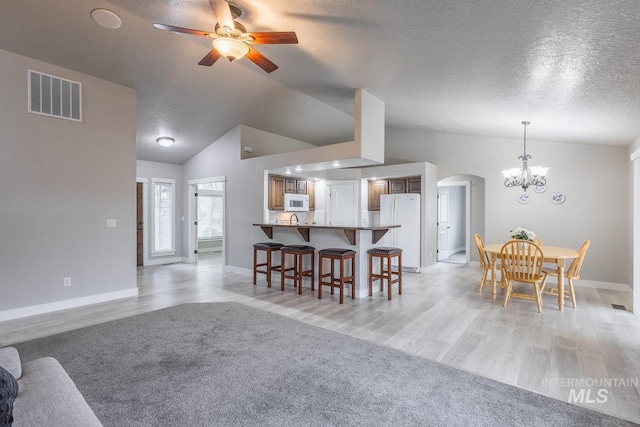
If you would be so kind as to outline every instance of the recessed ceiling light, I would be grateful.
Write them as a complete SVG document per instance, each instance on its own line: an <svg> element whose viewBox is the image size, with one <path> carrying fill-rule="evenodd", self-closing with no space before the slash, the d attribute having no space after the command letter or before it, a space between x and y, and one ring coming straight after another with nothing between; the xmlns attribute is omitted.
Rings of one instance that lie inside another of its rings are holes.
<svg viewBox="0 0 640 427"><path fill-rule="evenodd" d="M161 137L156 140L158 144L159 144L164 147L169 147L173 145L175 141L173 138L167 137Z"/></svg>
<svg viewBox="0 0 640 427"><path fill-rule="evenodd" d="M299 166L298 166L294 169L297 171L301 171L303 169Z"/></svg>
<svg viewBox="0 0 640 427"><path fill-rule="evenodd" d="M334 161L332 165L334 167L339 167L340 165L341 164L337 161Z"/></svg>
<svg viewBox="0 0 640 427"><path fill-rule="evenodd" d="M105 28L112 29L116 29L121 26L122 22L119 16L115 13L109 10L105 9L94 9L91 13L92 19L99 25Z"/></svg>

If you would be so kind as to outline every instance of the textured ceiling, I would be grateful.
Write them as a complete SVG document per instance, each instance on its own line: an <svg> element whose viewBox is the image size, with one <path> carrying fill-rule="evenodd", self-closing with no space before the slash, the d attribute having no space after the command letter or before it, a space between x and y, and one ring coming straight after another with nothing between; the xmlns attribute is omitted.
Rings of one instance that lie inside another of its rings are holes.
<svg viewBox="0 0 640 427"><path fill-rule="evenodd" d="M0 48L133 87L138 90L138 159L182 163L239 123L316 144L341 142L353 139L353 89L361 87L386 103L386 126L475 135L521 138L521 120L530 120L529 139L628 146L640 136L640 0L548 0L528 1L506 0L408 0L397 2L374 0L240 0L232 2L245 12L239 20L250 31L296 31L299 45L261 45L256 48L281 68L268 75L246 59L231 63L221 59L210 68L196 65L211 47L207 39L152 29L153 22L211 31L216 23L207 0L7 0L0 2ZM90 11L98 7L111 9L120 15L124 23L118 31L101 28L90 19ZM178 143L167 151L155 144L156 137L170 134Z"/></svg>

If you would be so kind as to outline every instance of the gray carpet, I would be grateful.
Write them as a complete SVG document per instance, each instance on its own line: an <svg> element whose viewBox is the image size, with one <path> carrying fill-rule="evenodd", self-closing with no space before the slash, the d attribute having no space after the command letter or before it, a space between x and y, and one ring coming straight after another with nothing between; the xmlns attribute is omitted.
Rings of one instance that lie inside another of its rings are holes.
<svg viewBox="0 0 640 427"><path fill-rule="evenodd" d="M236 303L187 304L31 341L16 345L25 361L46 355L58 358L105 426L331 426L517 426L593 426L634 425L619 419L503 384L417 357Z"/></svg>

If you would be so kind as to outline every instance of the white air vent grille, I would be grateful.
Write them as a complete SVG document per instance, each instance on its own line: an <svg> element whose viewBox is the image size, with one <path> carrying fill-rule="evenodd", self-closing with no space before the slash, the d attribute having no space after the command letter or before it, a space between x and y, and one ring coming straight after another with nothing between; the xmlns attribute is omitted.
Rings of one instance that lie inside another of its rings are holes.
<svg viewBox="0 0 640 427"><path fill-rule="evenodd" d="M28 112L77 121L82 121L82 87L80 83L38 72L29 69L28 76L28 85L29 89L28 100Z"/></svg>

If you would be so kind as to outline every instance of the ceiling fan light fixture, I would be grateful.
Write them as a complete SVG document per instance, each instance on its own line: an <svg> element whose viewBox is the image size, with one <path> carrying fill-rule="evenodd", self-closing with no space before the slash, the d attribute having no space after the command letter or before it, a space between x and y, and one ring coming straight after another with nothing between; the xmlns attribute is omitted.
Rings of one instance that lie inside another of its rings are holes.
<svg viewBox="0 0 640 427"><path fill-rule="evenodd" d="M234 61L243 57L249 52L249 47L243 42L234 38L226 37L221 37L213 40L212 45L218 52L222 56L226 58L230 61Z"/></svg>
<svg viewBox="0 0 640 427"><path fill-rule="evenodd" d="M158 144L164 147L170 147L174 144L175 140L173 138L169 137L161 137L156 140Z"/></svg>

